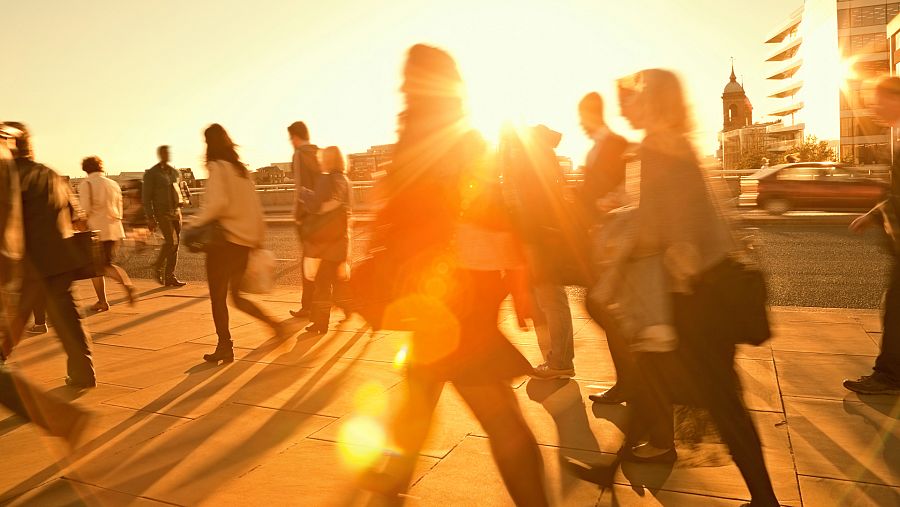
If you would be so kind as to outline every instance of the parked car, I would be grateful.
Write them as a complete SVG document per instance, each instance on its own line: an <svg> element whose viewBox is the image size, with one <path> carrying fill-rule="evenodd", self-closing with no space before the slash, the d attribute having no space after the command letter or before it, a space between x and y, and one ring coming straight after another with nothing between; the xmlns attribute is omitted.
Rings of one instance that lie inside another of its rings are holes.
<svg viewBox="0 0 900 507"><path fill-rule="evenodd" d="M802 162L778 165L762 169L752 175L741 178L741 191L739 201L741 206L755 206L776 216L792 210L840 211L869 209L883 199L888 191L889 183L860 173L854 168L833 162Z"/></svg>

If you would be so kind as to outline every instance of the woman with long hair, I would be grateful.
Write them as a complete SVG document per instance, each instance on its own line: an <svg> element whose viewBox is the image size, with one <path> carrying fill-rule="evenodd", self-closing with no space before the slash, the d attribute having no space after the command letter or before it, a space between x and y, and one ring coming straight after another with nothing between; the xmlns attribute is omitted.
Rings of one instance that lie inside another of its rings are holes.
<svg viewBox="0 0 900 507"><path fill-rule="evenodd" d="M400 298L385 311L386 328L394 316L412 324L413 332L407 359L406 399L395 415L392 436L398 456L381 473L370 476L371 486L396 495L406 490L418 455L431 424L434 411L444 385L451 381L489 436L493 456L512 499L518 505L546 505L542 458L510 385L513 378L529 374L530 364L497 329L498 313L506 294L501 271L520 261L513 257L497 174L484 164L488 159L485 143L467 123L463 101L463 83L454 60L443 50L416 44L408 52L402 88L407 108L399 115L399 135L393 162L384 182L386 202L376 219L373 247L389 252L399 265Z"/></svg>
<svg viewBox="0 0 900 507"><path fill-rule="evenodd" d="M678 341L678 357L685 367L679 371L687 376L687 393L698 403L708 409L751 493L753 506L778 506L777 500L766 467L758 434L749 413L743 403L740 385L734 369L735 344L724 331L735 326L726 320L728 313L716 293L728 289L721 274L741 251L704 175L689 136L691 124L680 81L673 72L652 68L619 80L618 87L622 113L634 128L646 131L640 147L640 200L634 258L660 255L671 306L672 322ZM622 453L625 458L643 462L673 461L675 457L672 429L672 403L667 382L659 378L661 355L648 352L638 359L638 369L644 378L643 387L634 402L637 417L648 422L649 440L643 443L629 441Z"/></svg>
<svg viewBox="0 0 900 507"><path fill-rule="evenodd" d="M349 246L350 184L346 176L343 155L336 146L330 146L320 151L319 175L313 190L304 187L301 191L301 200L307 214L307 245L304 251L304 261L303 274L309 282L313 282L315 287L310 319L312 323L306 329L313 334L325 334L328 330L333 297L338 305L342 307L346 319L350 313L346 287L349 275L347 263Z"/></svg>
<svg viewBox="0 0 900 507"><path fill-rule="evenodd" d="M203 355L204 361L230 363L234 360L233 344L229 328L229 313L226 298L230 292L235 307L267 324L279 335L281 325L253 302L243 297L240 288L247 266L250 250L263 247L265 236L265 225L262 207L247 169L240 159L236 147L223 127L218 124L211 124L205 131L207 169L209 174L205 194L205 199L200 211L192 222L192 228L216 222L221 229L224 240L207 251L206 271L213 317L218 338L218 342L214 353Z"/></svg>
<svg viewBox="0 0 900 507"><path fill-rule="evenodd" d="M78 186L79 203L86 216L88 230L99 231L101 246L103 271L102 276L94 277L92 281L98 300L90 309L99 312L109 310L104 275L112 278L122 284L125 289L127 298L130 304L134 304L135 288L126 271L115 263L116 256L125 234L122 222L123 214L123 200L120 185L104 175L102 159L93 155L82 160L82 168L88 176Z"/></svg>

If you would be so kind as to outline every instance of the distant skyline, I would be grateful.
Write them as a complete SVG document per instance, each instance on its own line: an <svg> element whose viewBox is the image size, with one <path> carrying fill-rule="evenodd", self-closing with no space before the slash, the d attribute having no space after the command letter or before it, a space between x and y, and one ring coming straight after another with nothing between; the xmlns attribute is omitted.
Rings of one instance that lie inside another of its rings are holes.
<svg viewBox="0 0 900 507"><path fill-rule="evenodd" d="M766 37L801 4L801 0L696 1L638 0L619 2L589 0L531 1L453 0L367 2L362 0L305 1L157 0L151 2L30 0L3 7L3 33L10 44L3 56L16 93L0 104L0 119L25 121L34 133L37 158L66 175L79 176L82 157L100 155L110 172L139 171L154 165L156 145L170 144L176 167L192 167L199 178L204 175L202 129L212 122L222 123L241 147L242 158L253 168L291 159L285 126L296 120L306 121L318 146L337 145L347 154L395 141L396 114L402 106L398 91L405 49L418 41L442 47L453 54L467 83L473 122L491 139L505 119L526 123L543 123L565 135L558 151L580 165L590 144L578 126L576 105L585 92L597 90L607 99L607 118L612 128L634 141L641 139L618 114L613 85L616 78L646 67L665 67L679 72L685 81L697 123L696 140L701 155L714 153L722 120L720 95L730 73L731 58L753 104L756 121L765 120L772 84L765 81ZM807 129L825 139L838 138L837 93L834 89L834 108ZM824 34L834 22L834 0L822 2ZM833 47L821 47L820 58L836 58L836 33ZM821 83L822 93L830 95L830 83Z"/></svg>

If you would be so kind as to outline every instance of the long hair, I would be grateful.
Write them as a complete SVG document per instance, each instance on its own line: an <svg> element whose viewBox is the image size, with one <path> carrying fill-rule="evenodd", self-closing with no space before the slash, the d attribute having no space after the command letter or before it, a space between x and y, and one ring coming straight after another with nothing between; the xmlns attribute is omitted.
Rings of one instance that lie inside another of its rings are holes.
<svg viewBox="0 0 900 507"><path fill-rule="evenodd" d="M344 158L340 149L336 146L330 146L323 149L321 153L321 161L323 172L334 173L345 173L345 167Z"/></svg>
<svg viewBox="0 0 900 507"><path fill-rule="evenodd" d="M646 141L665 151L679 151L687 147L696 158L695 151L689 137L694 126L681 82L676 73L663 69L646 69L618 81L620 93L636 93L637 106L640 111L642 126L647 132Z"/></svg>
<svg viewBox="0 0 900 507"><path fill-rule="evenodd" d="M220 124L214 123L207 128L204 132L205 139L207 144L206 156L207 162L218 161L230 162L238 172L240 176L245 178L249 177L249 172L246 167L242 162L236 150L236 146L226 131Z"/></svg>

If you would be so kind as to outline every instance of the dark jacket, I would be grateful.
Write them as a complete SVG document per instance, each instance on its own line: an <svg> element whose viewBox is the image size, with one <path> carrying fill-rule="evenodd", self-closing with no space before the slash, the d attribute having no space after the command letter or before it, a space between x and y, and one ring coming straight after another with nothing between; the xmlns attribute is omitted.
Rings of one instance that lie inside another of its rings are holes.
<svg viewBox="0 0 900 507"><path fill-rule="evenodd" d="M305 257L341 262L347 259L349 240L348 230L350 209L350 183L342 172L319 174L315 184L315 190L301 189L303 207L306 214L302 227L304 239L303 246Z"/></svg>
<svg viewBox="0 0 900 507"><path fill-rule="evenodd" d="M144 210L148 219L156 219L164 217L170 217L178 214L182 205L180 182L180 174L176 169L168 165L164 166L160 163L145 171L142 189L142 195Z"/></svg>
<svg viewBox="0 0 900 507"><path fill-rule="evenodd" d="M316 182L320 175L317 156L318 150L318 146L311 144L307 144L296 149L292 161L293 178L295 185L295 204L294 209L295 219L299 224L307 213L302 203L302 188L314 189Z"/></svg>
<svg viewBox="0 0 900 507"><path fill-rule="evenodd" d="M625 163L624 154L628 144L624 138L610 131L602 143L596 147L598 152L592 163L584 168L584 181L580 191L580 197L588 219L597 216L596 201L606 196L625 181Z"/></svg>
<svg viewBox="0 0 900 507"><path fill-rule="evenodd" d="M21 182L22 206L26 257L42 276L47 277L75 270L85 263L75 245L70 239L73 233L70 198L71 194L66 183L56 172L28 158L18 158L16 162Z"/></svg>

